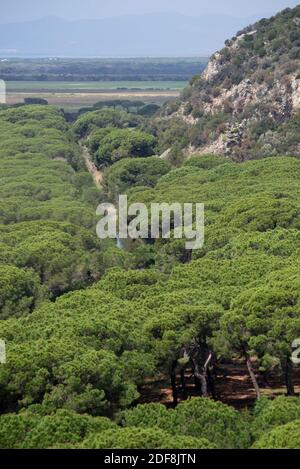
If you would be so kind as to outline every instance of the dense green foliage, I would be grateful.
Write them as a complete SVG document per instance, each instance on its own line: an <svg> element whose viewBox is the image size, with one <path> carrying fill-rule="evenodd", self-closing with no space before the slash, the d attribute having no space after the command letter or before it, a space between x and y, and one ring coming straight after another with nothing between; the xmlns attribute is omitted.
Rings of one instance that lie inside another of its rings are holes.
<svg viewBox="0 0 300 469"><path fill-rule="evenodd" d="M107 107L94 111L88 112L79 117L73 126L74 133L78 139L85 137L86 139L84 142L88 148L92 156L93 161L99 169L103 169L123 159L132 158L142 158L151 156L155 154L156 146L156 138L152 135L137 128L142 123L143 119L135 114L131 114L123 110L115 109Z"/></svg>
<svg viewBox="0 0 300 469"><path fill-rule="evenodd" d="M108 448L113 449L183 449L213 449L216 447L207 440L202 438L196 438L177 435L172 435L158 428L147 428L143 429L139 428L121 428L117 430L106 431L100 434L92 435L82 442L82 447L86 449L104 449Z"/></svg>
<svg viewBox="0 0 300 469"><path fill-rule="evenodd" d="M98 150L95 152L94 157L95 162L98 168L101 168L109 166L117 162L122 159L127 158L147 157L153 155L155 152L155 139L152 135L139 130L125 129L115 129L102 136L98 133ZM95 137L94 135L93 142L95 146Z"/></svg>
<svg viewBox="0 0 300 469"><path fill-rule="evenodd" d="M8 414L0 416L0 448L21 449L39 449L55 447L80 443L86 437L91 433L104 432L116 426L108 419L101 417L94 418L87 415L79 415L71 411L59 410L55 413L50 415L45 415L40 411L39 406L33 407L31 409L18 415L14 414Z"/></svg>
<svg viewBox="0 0 300 469"><path fill-rule="evenodd" d="M0 264L0 318L5 319L11 315L13 310L13 315L19 315L32 312L35 307L36 307L41 296L42 291L39 277L32 271L18 268L12 265L6 265Z"/></svg>
<svg viewBox="0 0 300 469"><path fill-rule="evenodd" d="M202 201L206 203L206 243L202 250L194 252L192 262L185 264L183 240L157 241L152 248L156 268L140 271L113 269L91 288L63 295L53 303L42 303L48 289L55 297L67 290L83 286L88 278L73 275L77 265L90 271L92 265L100 275L108 265L122 265L121 256L137 256L138 251L113 253L112 249L92 251L99 245L89 230L93 223L93 217L87 218L88 211L76 208L68 221L74 196L86 204L84 173L73 169L64 161L53 160L53 154L40 155L41 145L35 148L35 137L27 137L33 146L20 153L20 171L25 160L28 172L37 157L41 173L46 165L50 198L42 201L28 197L38 215L32 219L20 211L17 219L9 220L6 203L5 224L1 228L1 257L3 274L1 278L1 313L3 318L13 317L0 323L0 336L7 344L7 364L0 367L1 407L4 413L12 409L22 412L11 425L23 432L31 422L31 406L40 404L43 419L39 418L39 430L34 427L20 443L6 442L4 446L46 447L76 445L87 447L210 447L243 448L252 445L247 418L227 406L202 399L182 403L172 412L158 405L141 407L124 413L121 422L127 429L111 428L104 432L76 433L76 426L69 432L67 423L63 424L68 436L54 423L58 435L51 432L52 421L59 410L112 417L136 402L145 379L161 373L171 373L172 367L182 359L182 349L197 346L212 347L219 357L243 357L244 351L258 362L262 370L286 367L292 341L300 330L298 302L299 278L298 252L300 248L298 202L300 162L291 158L267 159L238 165L212 156L191 158L180 168L171 170L169 164L157 158L126 159L112 166L105 175L108 190L116 195L120 190L128 192L132 201L146 202ZM268 415L268 406L261 408L251 429L253 439L260 436L256 428L268 430L299 417L298 411L290 409L292 401L283 402L283 417L273 420ZM53 109L36 107L2 112L4 123L9 117L15 120L14 133L20 119L47 111L52 117ZM14 159L15 165L8 183L1 190L10 196L9 183L17 188L23 203L27 193L15 180L18 160L12 154L2 158L2 163ZM57 193L58 206L45 218L44 211ZM62 222L60 213L63 197L68 198ZM95 130L94 135L114 131L106 127ZM49 178L51 163L60 170ZM64 184L56 186L64 175ZM91 122L88 114L83 124ZM96 145L97 137L89 142ZM22 208L19 201L14 207ZM60 123L56 115L55 126ZM145 251L140 256L150 255Z"/></svg>
<svg viewBox="0 0 300 469"><path fill-rule="evenodd" d="M199 398L180 403L175 410L168 411L165 407L160 404L141 405L124 413L124 419L127 426L142 427L157 426L175 435L184 435L194 437L199 437L207 439L219 448L244 448L249 446L250 436L246 419L234 409L217 402L211 401L207 399Z"/></svg>
<svg viewBox="0 0 300 469"><path fill-rule="evenodd" d="M299 448L300 399L295 397L294 374L297 369L291 361L292 343L300 334L300 159L269 153L264 146L265 158L241 163L208 154L191 157L182 163L182 147L190 143L190 124L177 115L175 119L150 120L118 109L104 108L85 113L70 127L62 113L49 106L34 105L0 109L0 127L3 137L0 143L1 196L0 211L0 339L6 345L6 363L0 363L0 448L124 448L128 449ZM128 194L129 203L205 203L205 244L200 250L188 251L184 239L148 239L129 242L120 250L113 240L99 242L95 233L95 209L99 201L115 200L120 193ZM258 54L260 61L266 60L262 48L276 61L276 33L281 40L286 36L282 21L288 26L290 46L279 53L278 62L288 53L293 55L298 9L286 11L269 21L259 22L257 33L240 36L241 46L237 51L244 50L248 61ZM257 397L254 409L241 412L216 400L222 398L222 366L225 361L246 367ZM298 114L294 114L268 133L268 123L252 123L259 157L259 137L277 138L284 155L292 145L297 145ZM157 403L139 405L141 395L159 379L169 380L173 395L173 409ZM201 115L193 133L203 144L222 131L223 118L229 111L224 110L207 121ZM289 396L269 400L260 396L260 385L272 375L276 375ZM99 168L104 170L101 190L96 189L84 167L80 152L87 158L85 145ZM173 146L170 157L175 166L153 154L168 147L171 142ZM195 89L205 94L201 77L195 77L187 94ZM237 77L226 83L226 78L216 76L216 83L228 88L240 82ZM194 381L193 392L200 397L190 399L186 383L188 373ZM225 64L233 59L225 49L221 54ZM249 69L241 63L239 67L246 76ZM267 37L268 41L258 47L257 40Z"/></svg>
<svg viewBox="0 0 300 469"><path fill-rule="evenodd" d="M154 187L160 178L171 170L171 165L166 161L159 159L156 157L147 157L149 158L124 159L116 163L106 170L104 174L103 185L106 192L116 198L120 194L124 194L130 188L137 186L150 187Z"/></svg>
<svg viewBox="0 0 300 469"><path fill-rule="evenodd" d="M262 436L253 446L254 449L291 449L300 449L300 420L281 426L277 427L267 434Z"/></svg>
<svg viewBox="0 0 300 469"><path fill-rule="evenodd" d="M29 317L9 320L1 324L0 334L7 342L9 357L8 364L0 368L1 400L4 409L14 406L22 408L39 402L53 410L62 407L80 412L107 415L128 406L138 398L138 389L146 377L170 371L173 363L181 357L182 347L187 347L196 340L214 348L219 355L228 357L243 356L244 348L266 370L276 367L284 368L291 351L291 344L297 334L300 324L297 302L299 279L298 253L300 246L297 193L300 165L296 159L270 159L238 165L207 157L201 165L196 159L160 178L155 188L131 188L129 192L133 201L138 195L138 201L206 201L206 243L202 250L193 252L194 262L182 264L183 244L177 240L163 243L158 240L155 250L156 254L156 269L141 271L112 270L102 281L89 289L65 295L52 304L46 304L33 311ZM168 278L158 270L171 272Z"/></svg>
<svg viewBox="0 0 300 469"><path fill-rule="evenodd" d="M121 414L118 423L104 417L93 417L87 414L78 414L73 411L62 409L54 411L39 405L32 406L18 414L5 414L0 417L0 448L16 449L47 448L123 449L199 449L235 448L276 449L299 449L299 413L288 410L297 402L293 399L281 397L272 402L262 398L252 413L240 413L225 405L205 399L193 399L180 404L176 410L168 410L161 404L140 405ZM266 418L261 418L267 408L269 408L268 426L264 425L259 433L251 437L250 430L258 428L262 422L266 422ZM279 410L279 419L273 412ZM273 421L270 426L270 417Z"/></svg>
<svg viewBox="0 0 300 469"><path fill-rule="evenodd" d="M190 196L204 200L204 190L211 201L206 214L209 222L206 246L199 259L189 264L176 267L167 282L160 283L160 275L155 272L131 272L113 271L98 285L89 290L67 296L32 313L29 318L6 322L1 328L1 336L19 338L9 344L11 358L5 369L0 369L3 393L7 387L15 389L16 395L10 392L10 399L18 399L21 394L23 405L35 403L43 394L47 403L79 410L100 412L129 404L137 397L135 386L158 367L161 371L166 370L178 355L182 346L205 333L206 340L212 341L212 335L219 331L217 318L221 317L221 336L214 345L223 353L241 352L243 335L240 330L244 321L248 320L247 300L249 295L257 295L257 301L251 300L253 315L257 315L258 328L251 318L251 335L246 334L248 352L259 353L263 362L269 355L280 360L283 349L288 353L299 320L297 302L291 308L289 299L293 293L293 284L281 286L285 279L294 276L297 289L297 251L300 242L297 234L298 218L290 215L282 217L280 209L282 203L296 205L293 195L298 191L299 161L291 159L269 160L241 165L225 164L210 170L183 168L167 175L168 184L161 179L155 191L155 200L161 200L162 194L171 201L173 183L176 187L176 195L189 191ZM262 188L271 186L275 195L279 189L275 185L286 185L286 198L274 198L274 203L266 212L266 201L271 200L270 187L263 196ZM281 310L286 306L280 295L281 288L290 310L291 326L288 321L281 322ZM78 382L72 382L72 369L80 365L83 375L77 371ZM219 221L218 235L223 244L215 245L216 222ZM256 210L256 217L248 217L249 223L245 223L247 210ZM227 190L226 196L219 191L218 176ZM270 281L274 290L272 310L270 306ZM249 206L244 196L250 186L251 196ZM220 208L227 203L225 213L215 212L219 202ZM270 334L262 349L264 329ZM27 354L30 367L24 366L24 358ZM278 347L276 338L279 333L282 346ZM271 330L269 318L277 321ZM231 323L237 327L236 336L232 332ZM99 337L102 337L102 350L99 350ZM231 332L231 336L226 336L227 324ZM276 219L276 231L270 231ZM43 379L36 380L42 369ZM284 184L285 173L290 185ZM45 324L53 330L50 336ZM115 385L110 384L113 372ZM159 256L166 252L162 246ZM273 171L275 160L278 172ZM105 372L110 381L105 383ZM26 383L21 389L17 383ZM175 251L170 242L170 252ZM258 191L255 202L255 186ZM258 317L261 310L263 321ZM15 373L9 372L12 365ZM67 354L64 343L68 343ZM139 191L140 200L144 193ZM233 319L238 314L239 320Z"/></svg>
<svg viewBox="0 0 300 469"><path fill-rule="evenodd" d="M251 428L253 436L256 439L266 434L275 428L296 420L300 419L300 397L292 397L288 399L282 396L272 401L265 399L261 399L256 405L254 412L255 418Z"/></svg>
<svg viewBox="0 0 300 469"><path fill-rule="evenodd" d="M80 116L74 125L73 130L77 138L81 138L85 137L89 134L94 130L98 128L104 128L108 127L121 128L136 127L140 121L139 117L121 110L117 110L110 108L105 108L98 110L89 112Z"/></svg>
<svg viewBox="0 0 300 469"><path fill-rule="evenodd" d="M0 126L2 137L0 147L1 186L0 221L0 254L1 284L0 314L1 318L31 312L43 297L55 297L64 292L83 287L99 277L106 270L101 245L93 233L96 220L94 210L99 196L81 162L78 148L72 137L62 114L51 107L38 105L0 110Z"/></svg>

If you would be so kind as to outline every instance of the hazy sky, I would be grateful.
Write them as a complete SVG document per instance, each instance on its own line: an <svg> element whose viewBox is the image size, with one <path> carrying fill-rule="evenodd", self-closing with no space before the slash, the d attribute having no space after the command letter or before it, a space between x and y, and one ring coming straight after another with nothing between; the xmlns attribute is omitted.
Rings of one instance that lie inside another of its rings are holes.
<svg viewBox="0 0 300 469"><path fill-rule="evenodd" d="M241 17L246 17L254 15L263 15L272 14L284 8L296 6L300 0L212 0L208 1L200 0L8 0L0 0L0 22L3 23L36 19L45 16L53 15L69 19L83 19L98 18L131 14L138 14L158 12L177 12L189 15L198 15L212 13L226 14Z"/></svg>

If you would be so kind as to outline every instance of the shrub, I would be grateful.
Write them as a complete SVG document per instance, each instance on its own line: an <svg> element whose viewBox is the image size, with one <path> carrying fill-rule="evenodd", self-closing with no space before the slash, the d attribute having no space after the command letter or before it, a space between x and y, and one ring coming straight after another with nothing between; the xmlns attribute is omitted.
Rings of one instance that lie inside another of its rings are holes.
<svg viewBox="0 0 300 469"><path fill-rule="evenodd" d="M171 166L168 162L156 157L147 157L149 158L127 159L119 161L106 170L104 174L103 185L106 191L114 196L118 196L118 194L124 194L128 188L137 186L154 187L160 178L162 176L171 170Z"/></svg>
<svg viewBox="0 0 300 469"><path fill-rule="evenodd" d="M125 129L116 129L112 131L102 139L100 148L98 150L95 155L95 160L98 167L103 167L108 166L124 158L133 157L147 157L153 155L155 151L155 147L156 139L152 135L145 132Z"/></svg>
<svg viewBox="0 0 300 469"><path fill-rule="evenodd" d="M201 169L209 170L218 166L228 163L228 159L227 161L223 156L209 155L195 155L197 156L193 156L187 160L185 162L183 166L189 167L193 167Z"/></svg>
<svg viewBox="0 0 300 469"><path fill-rule="evenodd" d="M117 426L109 419L102 417L98 417L94 418L87 415L79 415L74 412L65 410L58 410L55 414L49 415L42 415L33 408L32 412L29 410L20 414L9 414L0 416L0 447L7 449L25 448L28 449L37 449L50 448L59 445L66 445L80 443L85 437L91 433L104 432Z"/></svg>
<svg viewBox="0 0 300 469"><path fill-rule="evenodd" d="M216 447L206 439L181 436L177 436L171 435L164 431L158 428L124 428L120 429L107 431L100 434L92 435L85 440L81 446L82 448L95 449L183 449L212 449Z"/></svg>
<svg viewBox="0 0 300 469"><path fill-rule="evenodd" d="M281 396L272 401L267 401L262 404L258 401L256 412L254 414L255 418L252 424L251 431L255 438L271 430L275 427L286 424L295 420L300 420L300 398L294 397L287 397Z"/></svg>
<svg viewBox="0 0 300 469"><path fill-rule="evenodd" d="M297 420L282 426L276 427L270 432L264 435L253 445L253 449L300 449L300 420Z"/></svg>
<svg viewBox="0 0 300 469"><path fill-rule="evenodd" d="M211 442L219 448L245 448L249 446L250 442L250 436L244 416L232 408L221 403L212 401L204 398L194 398L179 404L177 408L173 411L168 411L162 406L158 404L153 404L149 406L140 406L130 411L124 412L124 421L125 425L145 428L148 421L153 426L159 427L171 434L176 435L183 435L195 438L204 438Z"/></svg>

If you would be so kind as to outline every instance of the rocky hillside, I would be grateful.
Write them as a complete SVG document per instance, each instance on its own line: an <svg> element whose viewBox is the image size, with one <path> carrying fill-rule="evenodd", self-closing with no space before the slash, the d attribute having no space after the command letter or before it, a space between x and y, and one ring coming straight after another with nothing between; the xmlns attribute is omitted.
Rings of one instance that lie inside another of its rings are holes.
<svg viewBox="0 0 300 469"><path fill-rule="evenodd" d="M224 48L213 55L204 73L193 78L179 100L170 103L163 109L161 122L167 120L169 125L163 124L162 149L166 149L168 143L173 143L173 133L179 137L179 147L189 154L198 153L212 153L229 155L238 160L282 154L293 154L300 156L299 132L300 128L300 5L293 9L287 9L269 19L263 19L241 31L234 37L226 42ZM170 127L178 130L171 131Z"/></svg>

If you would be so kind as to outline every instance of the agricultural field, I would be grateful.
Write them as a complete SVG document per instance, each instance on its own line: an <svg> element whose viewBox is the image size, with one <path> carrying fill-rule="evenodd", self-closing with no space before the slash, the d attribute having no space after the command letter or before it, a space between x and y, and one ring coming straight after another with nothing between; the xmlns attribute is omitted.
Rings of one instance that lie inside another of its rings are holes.
<svg viewBox="0 0 300 469"><path fill-rule="evenodd" d="M86 91L91 92L100 92L124 90L136 91L180 91L187 85L187 81L115 81L79 82L39 81L12 81L7 83L7 88L9 92L59 92L57 91L66 92L82 92Z"/></svg>
<svg viewBox="0 0 300 469"><path fill-rule="evenodd" d="M66 110L76 110L83 107L91 107L96 103L102 101L122 99L140 101L147 103L155 103L160 105L170 99L178 97L181 91L186 86L187 82L183 81L121 81L83 82L61 82L19 81L14 82L7 82L7 100L8 104L15 104L24 102L24 99L31 98L41 98L47 100L49 104L57 106Z"/></svg>
<svg viewBox="0 0 300 469"><path fill-rule="evenodd" d="M130 59L72 59L47 58L43 59L1 59L0 64L0 78L6 81L7 87L7 104L16 104L21 103L28 98L39 98L47 100L51 104L69 111L75 111L83 107L91 107L98 102L110 100L125 99L161 105L170 99L178 97L187 84L191 76L202 71L207 63L207 58L176 58L152 59L148 58Z"/></svg>

